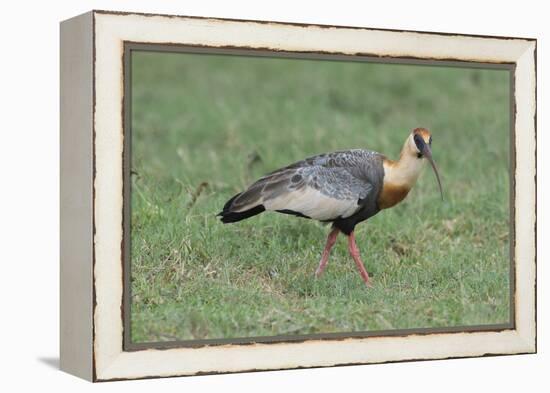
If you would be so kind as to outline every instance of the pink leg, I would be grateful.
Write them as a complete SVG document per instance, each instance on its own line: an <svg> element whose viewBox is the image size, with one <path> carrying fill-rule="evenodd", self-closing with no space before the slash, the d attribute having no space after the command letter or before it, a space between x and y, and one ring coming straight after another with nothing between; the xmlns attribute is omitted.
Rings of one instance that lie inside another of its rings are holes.
<svg viewBox="0 0 550 393"><path fill-rule="evenodd" d="M355 241L355 235L352 231L348 238L349 241L348 246L349 252L356 264L359 270L361 276L363 280L368 287L372 287L369 276L362 262L360 257L360 253Z"/></svg>
<svg viewBox="0 0 550 393"><path fill-rule="evenodd" d="M326 245L324 250L318 267L315 273L315 277L320 277L324 270L328 262L330 251L336 242L337 237L340 231L335 227L329 234L327 238Z"/></svg>

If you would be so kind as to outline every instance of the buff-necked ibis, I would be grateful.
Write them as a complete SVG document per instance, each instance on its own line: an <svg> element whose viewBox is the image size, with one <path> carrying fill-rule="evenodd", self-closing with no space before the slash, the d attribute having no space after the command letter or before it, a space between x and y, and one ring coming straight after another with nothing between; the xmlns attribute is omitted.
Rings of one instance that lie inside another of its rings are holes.
<svg viewBox="0 0 550 393"><path fill-rule="evenodd" d="M398 160L390 160L380 153L363 149L356 149L323 154L308 158L267 174L252 184L247 190L234 196L224 205L223 209L218 215L223 223L231 223L243 220L266 211L272 211L332 223L332 228L315 274L318 278L323 272L328 262L329 254L340 231L348 236L348 249L365 283L370 286L369 276L361 260L354 234L354 229L357 224L375 215L380 211L394 206L403 200L415 184L426 161L430 162L435 174L442 199L443 194L438 171L433 159L431 150L432 136L426 128L416 128L407 137Z"/></svg>

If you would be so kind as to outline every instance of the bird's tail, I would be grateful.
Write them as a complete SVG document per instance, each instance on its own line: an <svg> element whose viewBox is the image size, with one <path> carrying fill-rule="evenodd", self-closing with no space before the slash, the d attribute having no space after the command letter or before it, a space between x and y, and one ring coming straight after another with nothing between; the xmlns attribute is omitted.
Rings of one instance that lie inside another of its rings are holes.
<svg viewBox="0 0 550 393"><path fill-rule="evenodd" d="M221 212L216 215L220 217L223 223L231 223L240 221L256 215L261 213L265 211L265 207L261 204L255 206L246 210L237 212L231 210L234 200L242 194L237 194L227 201L224 206Z"/></svg>

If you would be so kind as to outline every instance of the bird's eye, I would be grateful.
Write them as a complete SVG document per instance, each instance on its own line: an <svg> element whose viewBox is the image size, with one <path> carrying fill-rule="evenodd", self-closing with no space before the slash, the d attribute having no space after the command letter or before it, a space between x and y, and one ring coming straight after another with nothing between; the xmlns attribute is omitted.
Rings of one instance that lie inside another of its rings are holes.
<svg viewBox="0 0 550 393"><path fill-rule="evenodd" d="M414 135L414 140L415 144L419 151L423 151L422 150L424 143L424 142L421 136L417 134Z"/></svg>

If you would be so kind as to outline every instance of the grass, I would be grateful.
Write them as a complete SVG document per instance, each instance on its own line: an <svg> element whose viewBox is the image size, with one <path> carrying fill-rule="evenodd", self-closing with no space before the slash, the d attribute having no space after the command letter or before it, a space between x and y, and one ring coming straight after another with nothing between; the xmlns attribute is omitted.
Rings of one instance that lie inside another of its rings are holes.
<svg viewBox="0 0 550 393"><path fill-rule="evenodd" d="M505 323L509 320L509 76L507 71L419 66L136 52L132 60L132 101L131 332L132 342L140 342L342 332ZM368 148L396 158L410 129L421 126L432 129L434 155L442 176L446 201L441 203L433 174L427 169L405 201L359 225L355 233L368 271L373 275L374 288L366 289L347 251L343 237L337 242L324 276L316 281L313 277L329 228L311 221L269 212L233 225L222 225L215 217L227 199L265 173L314 154L348 148Z"/></svg>

